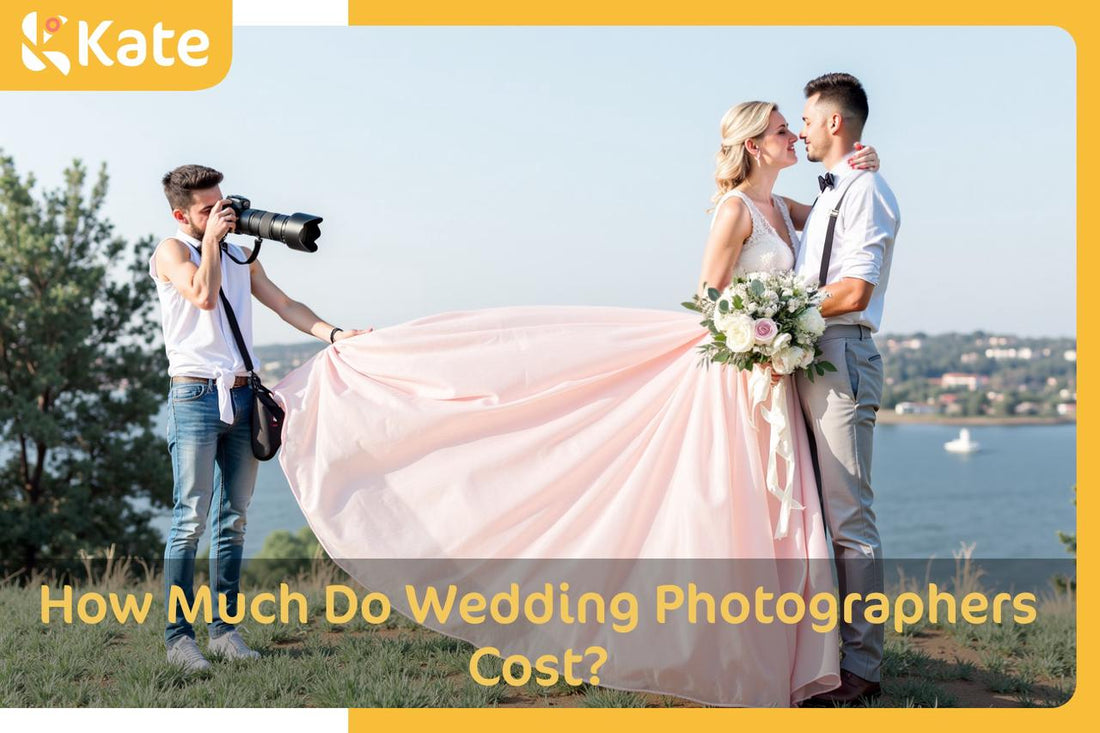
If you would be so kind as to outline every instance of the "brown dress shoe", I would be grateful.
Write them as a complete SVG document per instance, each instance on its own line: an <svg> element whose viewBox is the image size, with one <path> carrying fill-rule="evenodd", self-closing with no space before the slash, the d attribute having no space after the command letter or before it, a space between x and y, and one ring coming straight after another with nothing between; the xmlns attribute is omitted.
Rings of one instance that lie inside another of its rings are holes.
<svg viewBox="0 0 1100 733"><path fill-rule="evenodd" d="M867 702L881 695L881 687L879 683L866 680L846 670L840 670L841 684L837 689L811 697L802 703L802 707L820 707L851 706Z"/></svg>

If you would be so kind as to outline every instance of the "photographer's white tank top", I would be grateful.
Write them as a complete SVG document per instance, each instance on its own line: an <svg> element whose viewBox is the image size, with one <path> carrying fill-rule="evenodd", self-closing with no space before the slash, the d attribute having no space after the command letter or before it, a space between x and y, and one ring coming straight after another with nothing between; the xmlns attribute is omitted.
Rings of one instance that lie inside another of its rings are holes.
<svg viewBox="0 0 1100 733"><path fill-rule="evenodd" d="M244 360L240 354L220 299L213 310L202 310L184 298L170 281L162 281L157 274L155 251L149 262L149 273L156 284L161 308L162 325L170 376L193 376L217 379L220 417L224 422L231 423L233 418L231 390L234 377L248 375ZM232 307L244 340L249 349L254 369L258 371L261 366L252 347L251 288L249 266L239 264L224 256L221 260L222 289ZM178 230L173 237L188 245L191 261L198 267L201 262L200 253L194 248L201 247L201 242ZM247 257L240 247L228 243L228 252L241 261Z"/></svg>

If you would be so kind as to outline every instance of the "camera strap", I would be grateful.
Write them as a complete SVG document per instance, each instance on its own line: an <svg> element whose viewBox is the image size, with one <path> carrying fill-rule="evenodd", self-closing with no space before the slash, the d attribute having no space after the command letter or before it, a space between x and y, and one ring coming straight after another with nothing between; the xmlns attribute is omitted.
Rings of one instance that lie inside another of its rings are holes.
<svg viewBox="0 0 1100 733"><path fill-rule="evenodd" d="M255 379L254 366L247 347L245 343L233 310L223 290L219 288L219 295L226 312L226 315L238 349L242 356L246 368Z"/></svg>
<svg viewBox="0 0 1100 733"><path fill-rule="evenodd" d="M239 264L244 265L250 264L257 259L263 241L261 237L257 237L254 242L254 246L252 252L249 257L242 261L238 259L230 253L226 244L225 240L222 240L221 245L222 252L233 261Z"/></svg>

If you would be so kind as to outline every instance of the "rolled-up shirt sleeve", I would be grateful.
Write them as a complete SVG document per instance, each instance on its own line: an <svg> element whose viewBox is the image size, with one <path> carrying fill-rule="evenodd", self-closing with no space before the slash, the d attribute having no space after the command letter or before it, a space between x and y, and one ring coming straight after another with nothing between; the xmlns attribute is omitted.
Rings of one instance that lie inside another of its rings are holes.
<svg viewBox="0 0 1100 733"><path fill-rule="evenodd" d="M845 245L842 251L838 278L858 278L874 285L878 284L883 263L887 250L892 247L898 226L898 216L874 185L873 181L857 181L858 190L853 190L845 197L843 221L845 225L844 238Z"/></svg>

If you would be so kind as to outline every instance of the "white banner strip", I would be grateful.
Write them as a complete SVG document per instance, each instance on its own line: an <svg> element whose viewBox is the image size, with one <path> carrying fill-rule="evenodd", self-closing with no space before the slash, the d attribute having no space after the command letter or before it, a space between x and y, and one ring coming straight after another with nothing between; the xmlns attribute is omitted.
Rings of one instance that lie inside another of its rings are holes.
<svg viewBox="0 0 1100 733"><path fill-rule="evenodd" d="M0 728L7 730L77 730L89 733L114 733L140 730L155 731L168 730L193 731L218 729L232 731L262 731L266 733L299 733L306 730L317 733L346 733L348 729L348 711L343 709L126 709L93 708L89 709L0 709ZM196 683L194 690L197 702L212 702L201 697L207 693L202 683Z"/></svg>
<svg viewBox="0 0 1100 733"><path fill-rule="evenodd" d="M233 0L233 25L238 26L348 26L348 0Z"/></svg>

